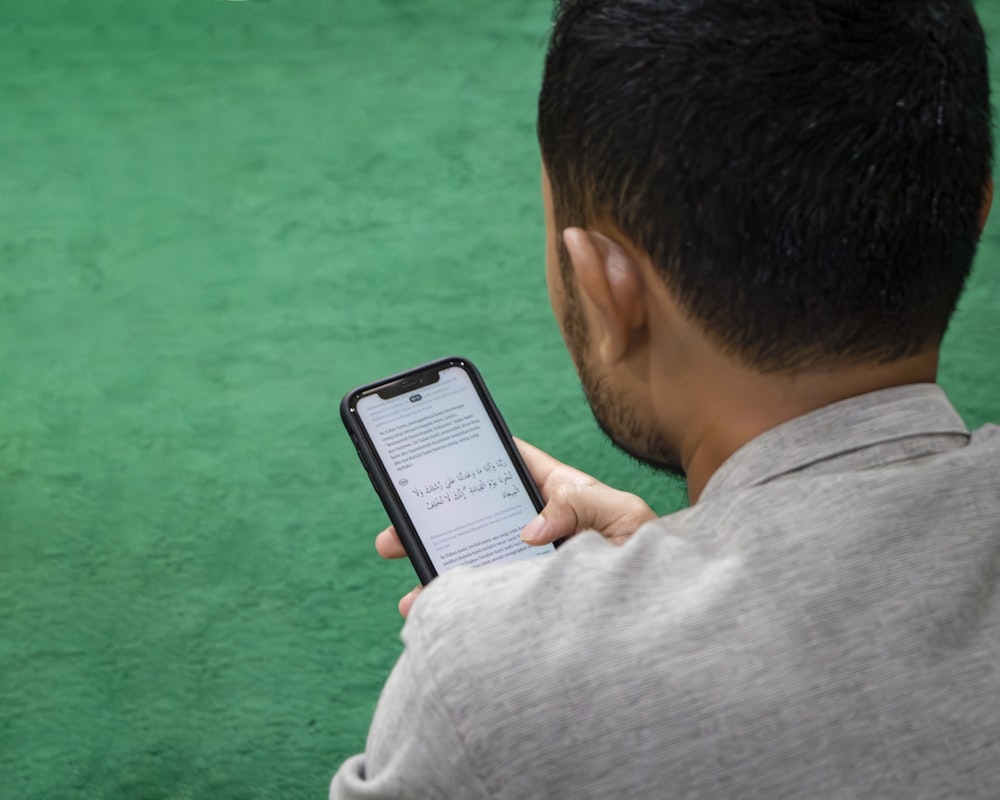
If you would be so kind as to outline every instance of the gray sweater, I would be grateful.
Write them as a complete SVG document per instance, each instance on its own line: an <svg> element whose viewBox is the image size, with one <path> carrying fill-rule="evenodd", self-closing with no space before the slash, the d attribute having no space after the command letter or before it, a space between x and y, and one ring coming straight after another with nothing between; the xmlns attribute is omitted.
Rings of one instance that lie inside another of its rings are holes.
<svg viewBox="0 0 1000 800"><path fill-rule="evenodd" d="M970 434L939 387L915 384L839 402L773 429L741 448L715 473L696 506L645 525L621 548L590 532L576 536L552 558L495 568L461 569L437 579L416 603L402 633L406 647L380 698L364 754L348 760L333 779L331 798L1000 798L1000 428L991 425Z"/></svg>

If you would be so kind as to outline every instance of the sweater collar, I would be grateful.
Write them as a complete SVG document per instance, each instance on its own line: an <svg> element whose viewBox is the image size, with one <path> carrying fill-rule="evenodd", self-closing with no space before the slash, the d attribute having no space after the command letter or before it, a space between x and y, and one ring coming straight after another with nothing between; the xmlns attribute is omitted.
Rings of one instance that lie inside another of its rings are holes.
<svg viewBox="0 0 1000 800"><path fill-rule="evenodd" d="M896 460L918 457L964 446L971 437L968 429L939 386L932 384L910 384L876 391L837 402L786 422L758 436L733 453L710 478L698 502L702 502L726 492L760 485L792 473L818 472L835 467L869 468Z"/></svg>

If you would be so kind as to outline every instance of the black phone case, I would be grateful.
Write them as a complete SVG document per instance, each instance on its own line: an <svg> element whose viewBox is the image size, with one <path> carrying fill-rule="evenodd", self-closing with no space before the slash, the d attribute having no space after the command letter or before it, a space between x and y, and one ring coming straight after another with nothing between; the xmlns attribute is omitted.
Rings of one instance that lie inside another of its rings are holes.
<svg viewBox="0 0 1000 800"><path fill-rule="evenodd" d="M428 584L437 574L396 490L388 476L376 451L363 426L357 418L354 405L361 396L400 383L403 391L419 387L421 377L429 372L458 366L468 373L483 405L536 509L540 511L545 506L541 494L531 477L514 441L477 368L469 360L459 357L446 357L353 389L344 396L340 406L341 418L373 486L395 528L421 583ZM412 387L405 384L412 380Z"/></svg>

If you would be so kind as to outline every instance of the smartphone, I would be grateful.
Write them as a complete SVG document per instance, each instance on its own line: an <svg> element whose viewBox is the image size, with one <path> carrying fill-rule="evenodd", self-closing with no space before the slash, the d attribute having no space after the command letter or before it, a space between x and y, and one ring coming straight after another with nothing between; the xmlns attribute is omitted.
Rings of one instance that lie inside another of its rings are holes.
<svg viewBox="0 0 1000 800"><path fill-rule="evenodd" d="M554 545L536 547L523 544L518 533L545 505L477 369L467 359L451 356L351 390L341 402L341 417L373 485L392 522L421 582L426 584L437 575L460 565L476 566L544 557L554 552Z"/></svg>

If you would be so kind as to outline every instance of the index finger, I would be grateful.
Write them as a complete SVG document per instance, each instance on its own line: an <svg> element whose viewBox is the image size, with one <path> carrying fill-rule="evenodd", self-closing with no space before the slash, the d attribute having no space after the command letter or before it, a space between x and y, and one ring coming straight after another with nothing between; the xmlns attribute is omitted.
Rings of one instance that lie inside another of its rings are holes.
<svg viewBox="0 0 1000 800"><path fill-rule="evenodd" d="M547 495L556 483L565 483L585 485L590 485L598 482L593 477L556 459L552 456L527 442L514 436L515 442L524 461L535 482L542 490L543 494ZM547 486L552 480L553 486Z"/></svg>

